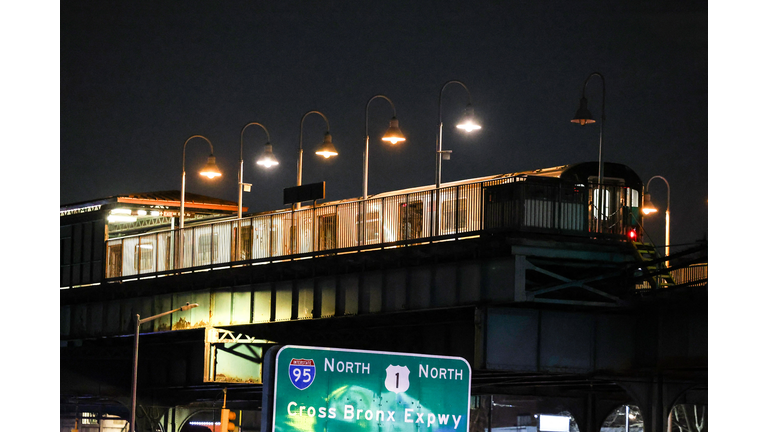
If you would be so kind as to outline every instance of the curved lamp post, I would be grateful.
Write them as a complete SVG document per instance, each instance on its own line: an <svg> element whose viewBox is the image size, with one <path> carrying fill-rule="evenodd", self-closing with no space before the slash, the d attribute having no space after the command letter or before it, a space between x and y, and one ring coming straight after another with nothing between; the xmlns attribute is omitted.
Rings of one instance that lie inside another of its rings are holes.
<svg viewBox="0 0 768 432"><path fill-rule="evenodd" d="M139 332L141 324L142 324L170 314L181 311L185 311L200 306L196 303L190 304L188 301L185 306L155 315L147 318L141 319L139 314L136 314L136 321L134 339L134 347L133 364L132 377L131 400L130 431L135 432L136 430L135 422L136 402L137 377L138 367Z"/></svg>
<svg viewBox="0 0 768 432"><path fill-rule="evenodd" d="M652 180L658 178L664 181L667 187L667 200L665 230L665 256L669 257L670 235L670 189L668 181L663 177L658 175L650 178L646 185L646 191L648 191L648 188ZM649 215L658 211L651 201L650 193L646 192L643 203L643 208L642 210L645 215Z"/></svg>
<svg viewBox="0 0 768 432"><path fill-rule="evenodd" d="M264 150L261 156L257 162L257 164L268 168L275 165L278 165L278 162L274 156L272 150L272 146L270 142L270 136L266 126L256 122L252 122L247 124L242 128L240 138L240 168L238 178L238 219L242 218L242 198L243 188L247 186L249 191L251 185L243 182L243 135L246 128L252 125L258 125L264 130L267 136L267 141L264 146Z"/></svg>
<svg viewBox="0 0 768 432"><path fill-rule="evenodd" d="M183 147L182 166L182 185L180 203L180 228L184 227L185 194L185 181L186 177L185 166L185 153L188 142L195 138L201 138L208 142L210 149L210 156L208 157L208 161L204 168L200 171L200 175L212 179L216 177L220 177L222 175L215 162L215 158L213 154L213 147L210 141L205 137L201 135L195 135L188 138L185 142Z"/></svg>
<svg viewBox="0 0 768 432"><path fill-rule="evenodd" d="M442 96L443 92L448 85L453 83L461 85L467 93L468 99L468 103L461 121L456 127L467 132L472 132L481 128L474 118L474 110L472 106L471 95L466 85L460 81L452 80L445 83L442 87L439 95L438 112L438 122L439 126L436 147L436 168L435 177L436 189L440 188L441 180L441 175L442 159L444 153L449 155L451 151L443 151L442 146L442 133L443 127L441 105L442 107Z"/></svg>
<svg viewBox="0 0 768 432"><path fill-rule="evenodd" d="M603 176L603 159L602 155L603 143L603 129L605 121L605 81L603 76L598 72L594 72L588 76L583 85L582 94L579 107L571 122L579 124L583 126L587 124L596 123L588 108L588 102L585 95L587 84L593 76L599 76L602 82L602 98L601 119L599 131L598 176L598 233L602 224L603 204L603 194L602 190Z"/></svg>
<svg viewBox="0 0 768 432"><path fill-rule="evenodd" d="M332 142L329 123L327 117L319 111L309 111L303 115L300 124L300 136L298 152L297 173L297 186L302 186L303 154L303 123L305 118L309 115L314 113L320 115L325 120L326 126L326 131L323 142L316 152L317 154L327 158L338 155L338 154Z"/></svg>
<svg viewBox="0 0 768 432"><path fill-rule="evenodd" d="M399 127L399 122L396 117L396 111L393 102L386 96L379 94L370 98L366 106L366 141L364 155L363 186L363 198L367 200L368 190L368 179L369 157L369 130L368 126L369 110L370 103L377 98L382 98L388 101L393 111L393 115L388 129L382 137L382 140L389 142L393 145L406 140L406 139Z"/></svg>

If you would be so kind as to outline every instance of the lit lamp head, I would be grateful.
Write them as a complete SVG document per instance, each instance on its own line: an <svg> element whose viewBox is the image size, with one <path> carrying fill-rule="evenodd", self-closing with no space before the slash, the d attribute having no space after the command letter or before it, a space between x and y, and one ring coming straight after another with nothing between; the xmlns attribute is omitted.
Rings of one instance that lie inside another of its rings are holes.
<svg viewBox="0 0 768 432"><path fill-rule="evenodd" d="M279 164L273 154L272 150L272 146L268 141L265 145L264 151L261 156L257 163L257 164L268 168L275 165Z"/></svg>
<svg viewBox="0 0 768 432"><path fill-rule="evenodd" d="M465 109L464 114L461 121L456 127L467 132L472 132L481 129L481 126L475 121L474 114L474 110L471 104L468 104Z"/></svg>
<svg viewBox="0 0 768 432"><path fill-rule="evenodd" d="M588 102L586 97L582 97L580 101L580 106L577 111L574 117L571 121L573 123L577 123L583 126L587 124L596 123L592 115L588 109Z"/></svg>
<svg viewBox="0 0 768 432"><path fill-rule="evenodd" d="M331 134L327 131L325 134L324 140L320 147L315 153L324 157L325 158L329 158L332 156L337 156L338 154L337 150L332 142Z"/></svg>
<svg viewBox="0 0 768 432"><path fill-rule="evenodd" d="M649 215L653 213L656 213L658 210L653 204L651 200L651 195L647 192L644 197L644 204L642 210L642 211L645 215Z"/></svg>
<svg viewBox="0 0 768 432"><path fill-rule="evenodd" d="M385 133L382 137L382 140L389 142L393 145L406 140L406 139L399 127L399 122L396 117L392 117L389 127Z"/></svg>
<svg viewBox="0 0 768 432"><path fill-rule="evenodd" d="M200 171L200 175L207 177L210 179L212 179L216 177L220 177L222 174L218 168L215 162L215 158L212 154L208 157L208 161L204 168Z"/></svg>

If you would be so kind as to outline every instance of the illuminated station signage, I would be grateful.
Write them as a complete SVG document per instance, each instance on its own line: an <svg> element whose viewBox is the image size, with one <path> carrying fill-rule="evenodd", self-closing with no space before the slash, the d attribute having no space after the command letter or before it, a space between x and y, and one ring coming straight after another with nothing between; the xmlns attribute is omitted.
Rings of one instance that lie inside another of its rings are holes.
<svg viewBox="0 0 768 432"><path fill-rule="evenodd" d="M360 432L365 431L388 432L468 432L471 368L464 358L387 352L335 349L314 347L284 346L277 353L274 365L274 383L272 432Z"/></svg>

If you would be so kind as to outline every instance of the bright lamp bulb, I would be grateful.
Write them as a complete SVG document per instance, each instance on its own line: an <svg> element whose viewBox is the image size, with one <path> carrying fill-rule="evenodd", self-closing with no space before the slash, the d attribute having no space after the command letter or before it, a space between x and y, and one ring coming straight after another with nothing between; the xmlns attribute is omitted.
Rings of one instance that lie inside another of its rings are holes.
<svg viewBox="0 0 768 432"><path fill-rule="evenodd" d="M475 123L471 122L466 122L461 124L457 125L457 128L461 129L467 132L473 132L473 131L481 129L481 126Z"/></svg>
<svg viewBox="0 0 768 432"><path fill-rule="evenodd" d="M387 137L389 138L384 138L381 140L389 142L392 144L396 144L400 142L405 141L405 138L391 137Z"/></svg>
<svg viewBox="0 0 768 432"><path fill-rule="evenodd" d="M272 166L278 165L278 162L274 161L266 160L268 161L258 161L257 164L264 167L268 168Z"/></svg>

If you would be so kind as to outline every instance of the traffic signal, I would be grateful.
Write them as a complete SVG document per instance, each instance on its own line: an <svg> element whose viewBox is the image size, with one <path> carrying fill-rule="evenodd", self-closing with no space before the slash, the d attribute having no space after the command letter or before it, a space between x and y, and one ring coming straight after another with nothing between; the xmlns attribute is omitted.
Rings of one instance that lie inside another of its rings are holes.
<svg viewBox="0 0 768 432"><path fill-rule="evenodd" d="M631 241L635 242L638 240L637 235L637 231L633 228L628 231L628 237Z"/></svg>
<svg viewBox="0 0 768 432"><path fill-rule="evenodd" d="M221 410L220 425L220 432L236 432L237 430L236 419L237 421L237 416L235 412L228 409L224 408Z"/></svg>

